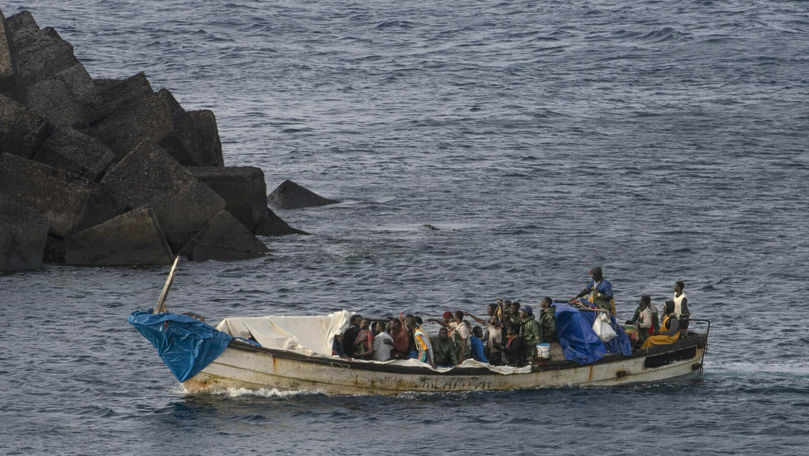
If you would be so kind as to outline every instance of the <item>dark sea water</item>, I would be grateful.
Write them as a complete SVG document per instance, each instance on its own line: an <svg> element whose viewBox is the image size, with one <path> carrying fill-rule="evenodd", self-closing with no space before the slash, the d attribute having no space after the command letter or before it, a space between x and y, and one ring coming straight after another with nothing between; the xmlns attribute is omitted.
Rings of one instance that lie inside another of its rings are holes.
<svg viewBox="0 0 809 456"><path fill-rule="evenodd" d="M125 320L130 311L154 306L168 268L106 269L48 266L44 271L0 277L0 307L4 330L0 336L0 454L425 454L803 454L809 452L809 340L805 320L809 278L809 3L794 1L445 1L193 1L1 0L5 16L29 8L41 27L54 26L94 77L125 77L144 70L155 88L169 88L185 109L211 109L216 113L227 166L250 165L264 169L269 190L289 178L325 196L343 200L339 205L276 212L292 225L313 235L266 238L272 254L253 261L182 263L168 302L170 310L198 312L214 323L226 316L322 313L344 308L376 316L412 311L429 317L458 308L480 313L498 296L536 305L544 295L569 299L585 285L589 268L600 264L615 288L620 319L629 318L640 295L649 293L660 308L675 280L684 280L693 315L713 321L703 380L620 388L573 388L501 393L410 395L388 398L340 397L271 391L187 396L150 346Z"/></svg>

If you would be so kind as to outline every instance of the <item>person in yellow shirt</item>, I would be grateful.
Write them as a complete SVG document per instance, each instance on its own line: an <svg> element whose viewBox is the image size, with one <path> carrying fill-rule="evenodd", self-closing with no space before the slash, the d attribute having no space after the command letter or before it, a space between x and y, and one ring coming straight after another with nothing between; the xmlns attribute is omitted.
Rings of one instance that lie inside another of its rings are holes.
<svg viewBox="0 0 809 456"><path fill-rule="evenodd" d="M679 340L680 331L679 320L674 314L674 310L675 306L673 301L666 301L664 309L664 317L659 330L654 331L653 335L649 336L640 348L646 348L657 345L664 345L673 343Z"/></svg>

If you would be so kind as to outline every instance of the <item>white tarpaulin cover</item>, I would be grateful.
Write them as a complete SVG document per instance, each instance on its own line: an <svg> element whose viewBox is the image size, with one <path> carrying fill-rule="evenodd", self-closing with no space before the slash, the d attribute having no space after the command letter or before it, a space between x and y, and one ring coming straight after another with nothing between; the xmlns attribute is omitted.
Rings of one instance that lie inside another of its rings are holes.
<svg viewBox="0 0 809 456"><path fill-rule="evenodd" d="M342 333L348 328L350 318L353 313L344 310L323 316L293 316L235 317L225 318L215 328L232 336L255 340L264 347L301 353L308 356L331 357L333 337ZM471 359L467 359L458 367L484 367L496 372L504 374L531 372L529 366L518 368L506 366L494 366ZM415 359L386 361L385 363L406 366L430 367L430 366ZM445 372L452 368L435 368L439 372ZM354 360L371 363L383 363L379 361Z"/></svg>
<svg viewBox="0 0 809 456"><path fill-rule="evenodd" d="M316 354L330 356L332 351L332 341L335 335L342 333L349 325L350 312L341 311L323 316L275 316L236 318L225 318L215 329L229 334L234 337L252 338L264 347L269 348L299 352L311 356Z"/></svg>

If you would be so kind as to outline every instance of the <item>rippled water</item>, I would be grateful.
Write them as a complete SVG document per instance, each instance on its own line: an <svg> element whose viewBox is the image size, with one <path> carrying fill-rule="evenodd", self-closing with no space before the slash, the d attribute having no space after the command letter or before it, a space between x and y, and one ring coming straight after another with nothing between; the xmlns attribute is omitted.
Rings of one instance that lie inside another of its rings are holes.
<svg viewBox="0 0 809 456"><path fill-rule="evenodd" d="M186 396L145 340L125 322L130 310L153 306L168 270L49 267L44 271L0 277L0 304L5 325L0 356L0 454L369 453L373 451L586 454L616 454L657 449L664 454L799 454L805 452L809 414L809 342L800 310L809 291L809 217L805 208L809 190L809 9L806 2L675 1L671 2L346 2L35 1L3 3L5 16L29 8L40 26L53 26L70 43L93 77L125 77L144 70L155 88L168 87L187 110L208 108L216 112L227 164L261 166L271 189L288 177L342 204L277 213L311 235L266 239L273 252L263 259L232 263L182 263L169 300L170 309L199 312L215 322L224 316L317 313L347 308L375 316L408 311L431 315L458 308L481 312L497 296L537 304L542 296L571 297L585 284L589 267L602 264L616 291L620 318L629 317L640 294L650 293L659 306L676 280L684 280L693 314L714 322L702 381L611 389L561 389L524 392L349 398L293 393L232 391L212 396Z"/></svg>

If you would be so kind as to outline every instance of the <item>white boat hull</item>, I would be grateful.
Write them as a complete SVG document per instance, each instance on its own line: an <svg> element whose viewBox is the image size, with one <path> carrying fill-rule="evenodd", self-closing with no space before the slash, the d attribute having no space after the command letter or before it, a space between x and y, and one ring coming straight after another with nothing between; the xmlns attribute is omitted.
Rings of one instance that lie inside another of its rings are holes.
<svg viewBox="0 0 809 456"><path fill-rule="evenodd" d="M675 344L641 351L631 357L609 356L593 364L581 366L565 361L536 366L531 373L501 374L485 369L458 369L445 373L438 373L425 368L401 367L345 361L338 359L314 359L277 351L231 344L218 358L193 377L183 382L184 388L190 393L211 392L229 388L270 389L319 392L340 395L393 395L405 392L454 392L484 390L495 390L499 391L568 386L609 386L662 381L679 377L700 375L707 338L698 337L699 341L681 341Z"/></svg>

